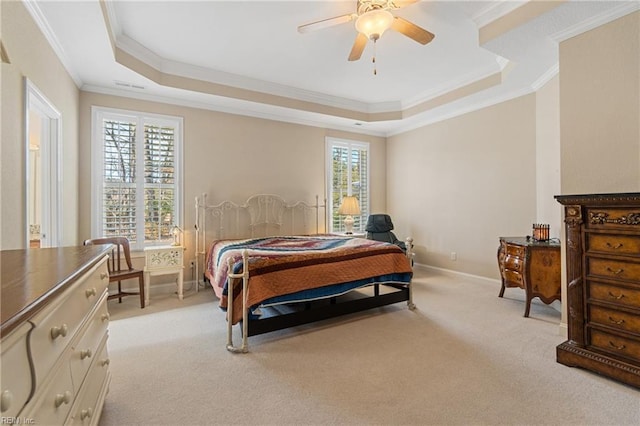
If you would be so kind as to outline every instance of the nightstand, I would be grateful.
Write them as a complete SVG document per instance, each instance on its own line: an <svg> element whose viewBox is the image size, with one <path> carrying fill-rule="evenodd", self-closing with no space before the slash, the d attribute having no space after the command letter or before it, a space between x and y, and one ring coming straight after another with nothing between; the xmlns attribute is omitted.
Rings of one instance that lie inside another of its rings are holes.
<svg viewBox="0 0 640 426"><path fill-rule="evenodd" d="M181 246L159 246L155 247L148 247L144 249L145 255L145 265L144 269L145 277L145 304L149 304L150 293L149 289L151 276L171 274L177 274L178 297L181 301L183 298L183 255L185 248Z"/></svg>
<svg viewBox="0 0 640 426"><path fill-rule="evenodd" d="M517 287L524 289L526 298L524 318L529 316L531 301L534 297L538 297L543 303L548 304L561 299L561 264L560 243L551 241L540 242L522 237L499 237L500 243L497 256L501 279L501 289L498 297L503 297L506 288Z"/></svg>

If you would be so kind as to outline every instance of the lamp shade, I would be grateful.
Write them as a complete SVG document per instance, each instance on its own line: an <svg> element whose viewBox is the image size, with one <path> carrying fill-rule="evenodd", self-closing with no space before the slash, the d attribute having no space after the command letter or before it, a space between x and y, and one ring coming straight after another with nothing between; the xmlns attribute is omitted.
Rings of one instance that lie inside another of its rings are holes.
<svg viewBox="0 0 640 426"><path fill-rule="evenodd" d="M376 9L367 12L359 16L356 21L355 26L358 31L363 34L369 39L376 40L382 35L384 31L391 27L394 19L393 15L388 10Z"/></svg>
<svg viewBox="0 0 640 426"><path fill-rule="evenodd" d="M355 196L346 196L342 198L342 203L338 211L339 214L346 215L358 215L361 213L358 201Z"/></svg>
<svg viewBox="0 0 640 426"><path fill-rule="evenodd" d="M173 237L173 241L172 246L179 246L181 242L182 229L179 226L175 225L171 228L171 233Z"/></svg>

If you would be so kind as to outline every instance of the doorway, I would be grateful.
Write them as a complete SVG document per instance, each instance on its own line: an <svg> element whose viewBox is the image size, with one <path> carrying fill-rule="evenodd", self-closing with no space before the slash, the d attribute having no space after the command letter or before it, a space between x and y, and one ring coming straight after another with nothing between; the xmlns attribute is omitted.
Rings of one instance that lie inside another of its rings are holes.
<svg viewBox="0 0 640 426"><path fill-rule="evenodd" d="M60 201L60 166L61 115L53 105L37 88L30 80L25 78L25 111L26 193L26 247L33 248L55 247L60 245L61 226Z"/></svg>

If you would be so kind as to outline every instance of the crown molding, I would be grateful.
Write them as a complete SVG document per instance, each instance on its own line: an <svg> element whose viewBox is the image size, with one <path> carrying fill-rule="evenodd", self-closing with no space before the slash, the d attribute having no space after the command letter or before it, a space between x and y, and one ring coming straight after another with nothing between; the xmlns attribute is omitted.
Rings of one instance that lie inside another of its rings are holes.
<svg viewBox="0 0 640 426"><path fill-rule="evenodd" d="M464 74L457 79L451 80L446 83L427 92L423 92L417 96L402 102L401 109L404 110L420 105L438 97L452 92L486 78L498 72L503 71L510 61L497 55L496 56L497 67L489 67Z"/></svg>
<svg viewBox="0 0 640 426"><path fill-rule="evenodd" d="M83 85L83 81L70 64L68 57L48 23L38 4L34 1L28 0L23 0L24 5L36 24L51 47L65 69L78 88L79 88Z"/></svg>
<svg viewBox="0 0 640 426"><path fill-rule="evenodd" d="M81 90L87 92L128 98L171 105L212 111L235 115L245 116L262 119L336 130L381 137L386 137L386 132L366 128L367 123L357 126L354 120L341 119L350 124L340 124L335 122L335 117L322 116L322 114L303 112L282 107L277 107L269 105L261 105L262 109L256 108L259 104L211 95L206 96L217 98L220 102L205 102L138 92L136 91L119 89L93 85L84 85Z"/></svg>
<svg viewBox="0 0 640 426"><path fill-rule="evenodd" d="M504 69L511 62L506 59L498 56L496 60L497 68L492 67L468 73L455 80L405 101L395 101L370 104L343 98L295 88L288 86L240 76L233 74L169 60L161 57L127 36L120 36L116 43L117 48L161 72L195 80L204 81L236 88L253 91L296 100L363 113L374 113L399 112L426 102L432 99L466 86Z"/></svg>
<svg viewBox="0 0 640 426"><path fill-rule="evenodd" d="M109 25L108 31L110 32L113 37L120 37L122 34L122 30L118 20L113 1L99 0L102 6L103 5L107 15L107 21Z"/></svg>
<svg viewBox="0 0 640 426"><path fill-rule="evenodd" d="M559 63L556 63L551 67L536 80L532 83L531 87L534 92L540 89L545 85L553 78L559 74Z"/></svg>
<svg viewBox="0 0 640 426"><path fill-rule="evenodd" d="M393 111L399 107L399 102L395 102L373 105L353 100L295 88L286 85L255 79L221 71L166 59L158 55L127 36L121 35L116 38L116 47L161 72L171 74L190 79L199 80L252 91L308 102L364 113Z"/></svg>
<svg viewBox="0 0 640 426"><path fill-rule="evenodd" d="M213 111L262 119L323 128L380 137L390 137L453 118L536 92L559 73L559 65L556 63L544 73L530 86L470 102L461 100L462 105L453 111L434 112L430 111L408 119L398 121L399 125L395 126L390 130L384 131L366 128L368 123L361 123L357 126L349 120L344 119L351 124L340 124L335 122L335 117L329 117L314 113L302 112L285 108L264 105L262 110L258 110L253 103L240 101L214 96L222 101L220 103L196 101L137 92L129 90L108 88L100 86L86 85L81 88L83 91L187 107ZM234 102L238 105L229 105Z"/></svg>
<svg viewBox="0 0 640 426"><path fill-rule="evenodd" d="M462 105L454 111L447 111L439 113L430 113L422 119L412 120L411 123L402 124L389 131L386 136L389 137L404 133L422 127L460 116L507 101L523 96L527 95L534 92L533 88L529 87L523 88L496 95L492 97L470 102L466 101L464 105Z"/></svg>
<svg viewBox="0 0 640 426"><path fill-rule="evenodd" d="M503 1L499 3L492 3L478 12L471 18L478 28L481 28L522 6L530 0L514 0L512 1Z"/></svg>
<svg viewBox="0 0 640 426"><path fill-rule="evenodd" d="M634 12L640 10L640 3L636 0L628 1L595 16L563 30L550 35L551 39L559 43L573 37L622 17Z"/></svg>

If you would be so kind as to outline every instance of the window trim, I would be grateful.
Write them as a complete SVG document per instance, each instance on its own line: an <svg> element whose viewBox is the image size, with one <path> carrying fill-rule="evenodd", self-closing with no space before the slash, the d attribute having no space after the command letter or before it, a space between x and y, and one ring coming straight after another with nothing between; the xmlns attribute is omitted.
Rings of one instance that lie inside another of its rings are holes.
<svg viewBox="0 0 640 426"><path fill-rule="evenodd" d="M333 227L332 213L334 209L332 193L333 193L333 184L332 150L334 146L338 146L347 147L350 151L355 148L364 149L367 151L367 168L366 172L367 188L367 194L366 211L361 204L360 208L370 214L371 183L370 174L371 151L369 142L333 137L325 137L325 167L327 194L326 198L327 202L326 212L327 216L328 230L329 233L338 232ZM350 176L347 195L352 195Z"/></svg>
<svg viewBox="0 0 640 426"><path fill-rule="evenodd" d="M102 171L104 170L104 143L101 122L106 118L120 120L138 120L155 125L170 125L175 127L174 143L175 191L175 224L184 230L183 215L184 171L183 162L183 121L183 117L157 114L146 112L95 106L91 106L92 119L91 158L91 238L99 238L103 236L101 224L103 217L102 207L103 187ZM167 241L158 241L145 243L144 238L131 247L133 251L141 251L146 247L166 245Z"/></svg>

